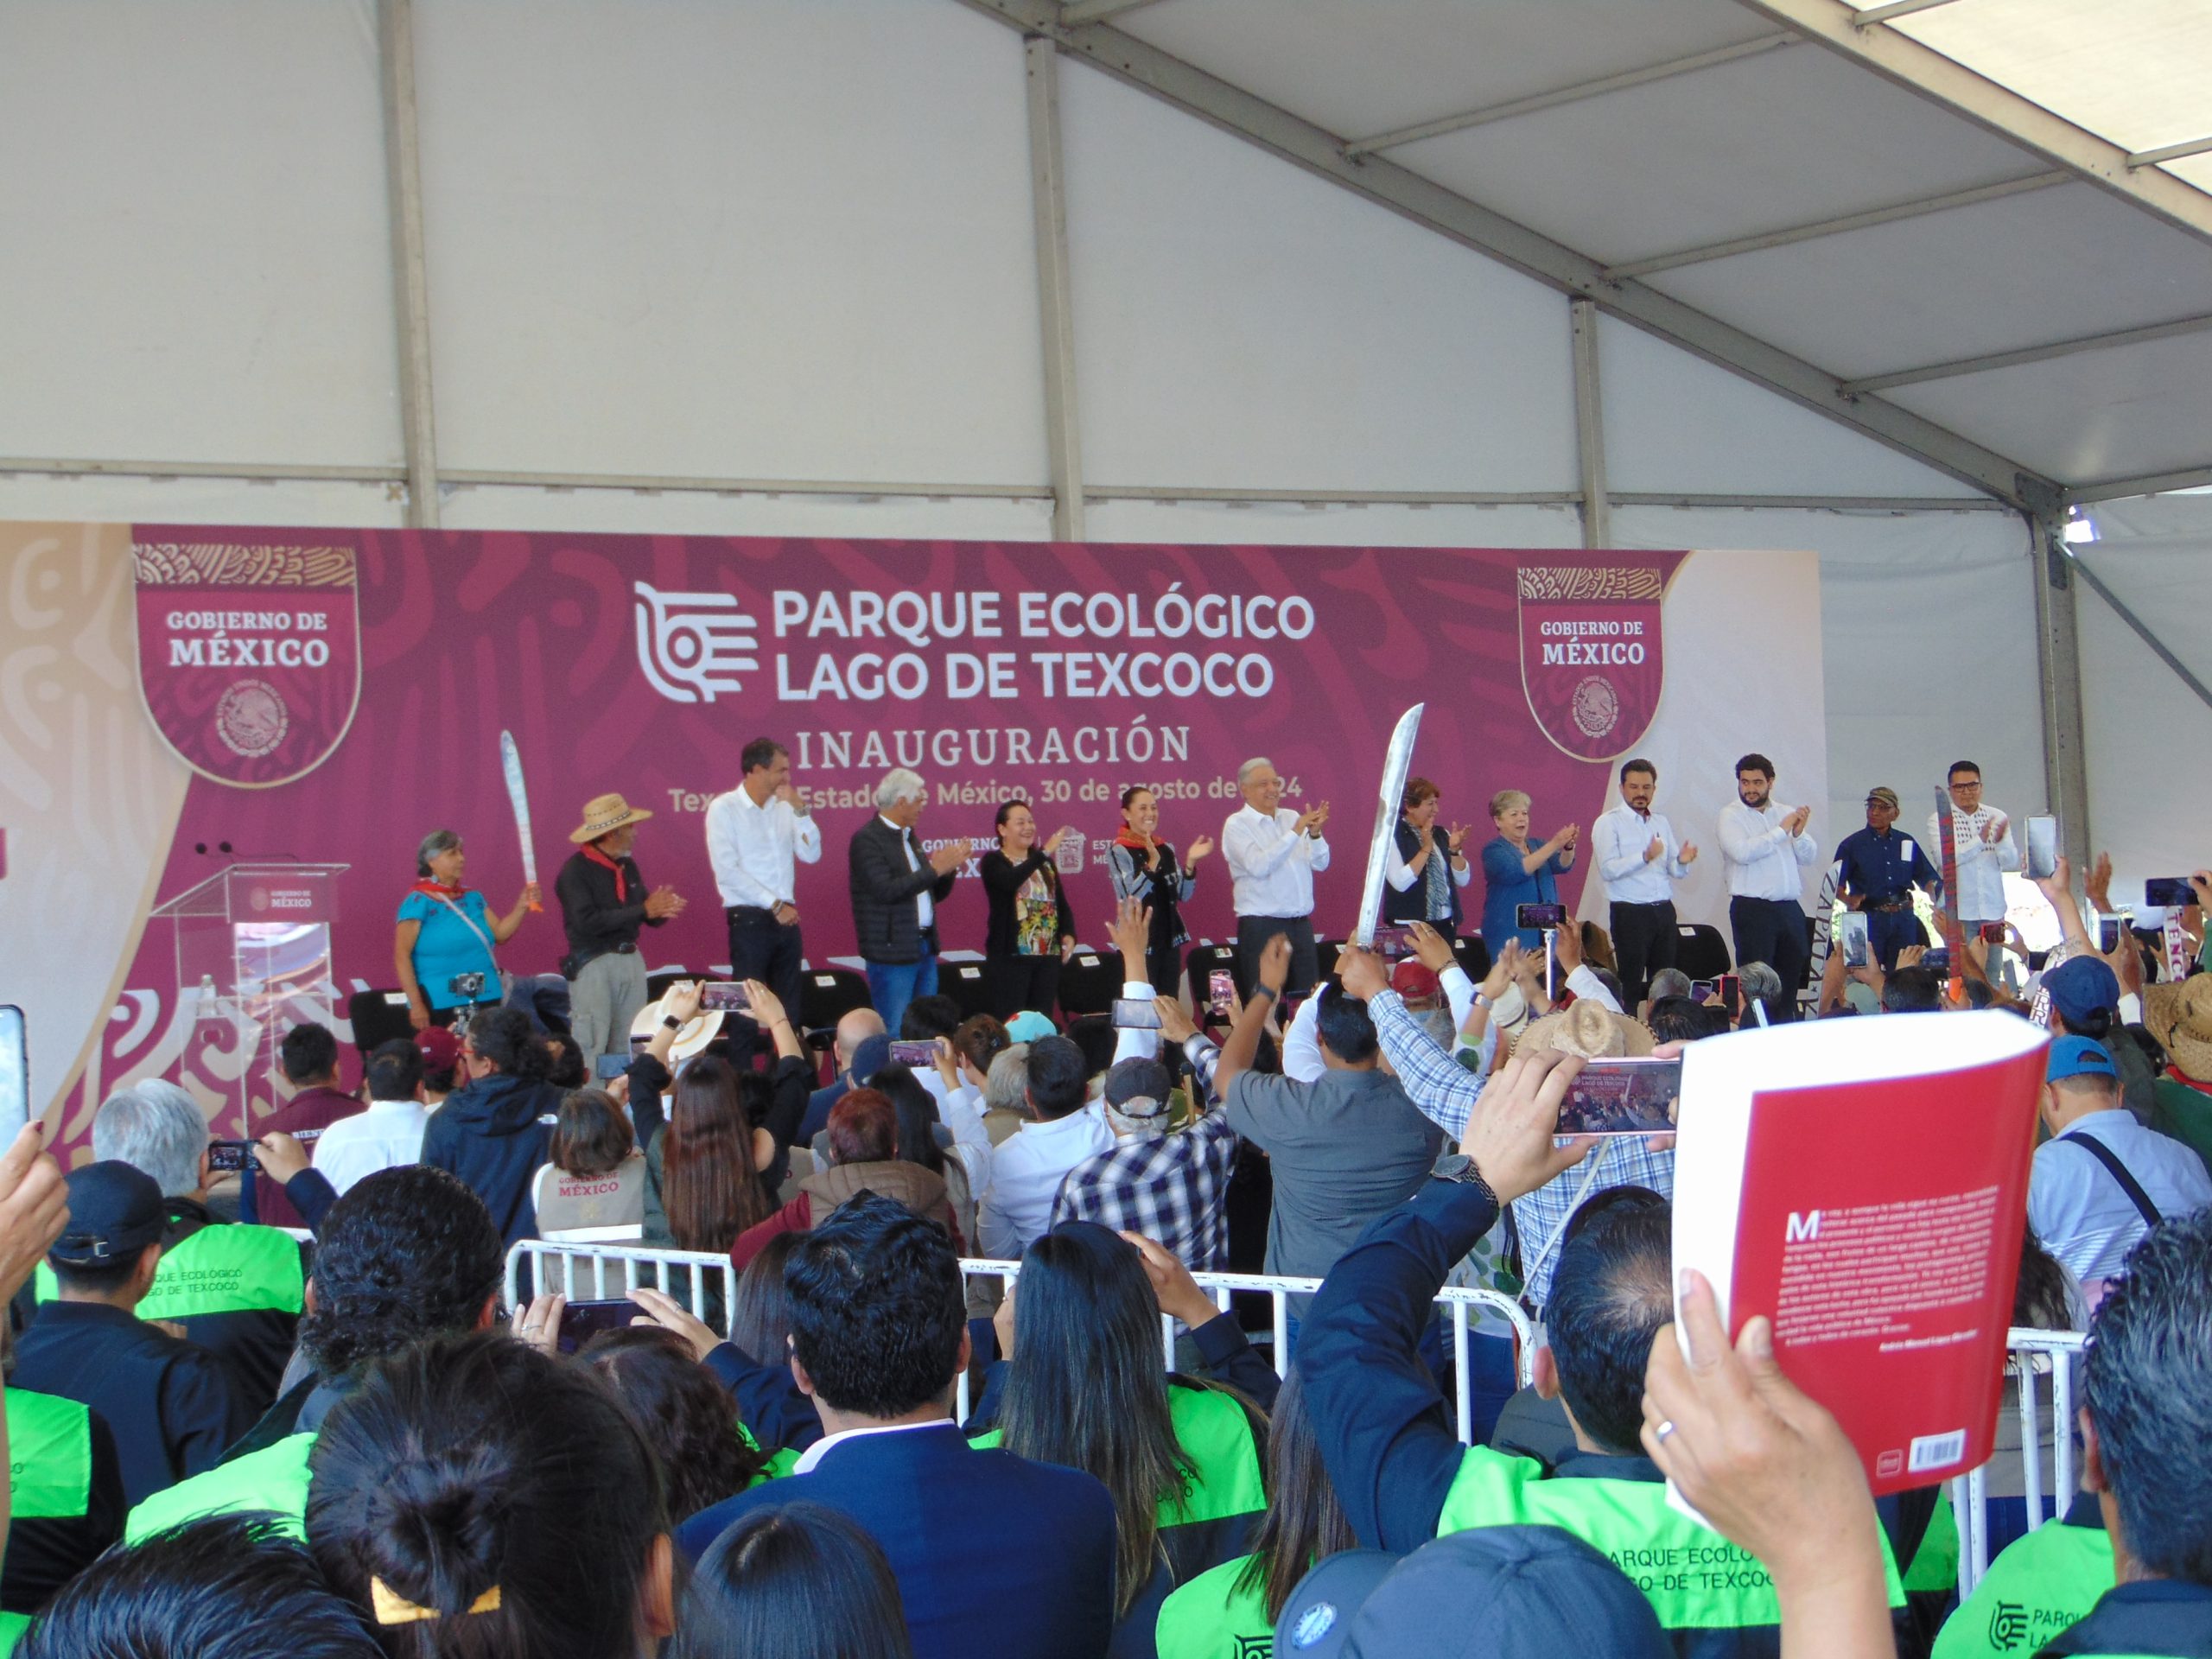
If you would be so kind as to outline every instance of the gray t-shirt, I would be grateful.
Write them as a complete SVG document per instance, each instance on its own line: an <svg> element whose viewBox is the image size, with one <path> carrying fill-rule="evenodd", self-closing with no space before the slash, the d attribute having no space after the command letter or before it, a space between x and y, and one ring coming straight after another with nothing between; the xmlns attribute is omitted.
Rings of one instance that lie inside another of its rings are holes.
<svg viewBox="0 0 2212 1659"><path fill-rule="evenodd" d="M1322 1277L1375 1217L1401 1203L1423 1185L1445 1141L1444 1133L1415 1108L1395 1077L1383 1071L1331 1069L1312 1084L1247 1070L1233 1078L1224 1102L1230 1124L1269 1155L1274 1188L1267 1254L1268 1271L1287 1275Z"/></svg>

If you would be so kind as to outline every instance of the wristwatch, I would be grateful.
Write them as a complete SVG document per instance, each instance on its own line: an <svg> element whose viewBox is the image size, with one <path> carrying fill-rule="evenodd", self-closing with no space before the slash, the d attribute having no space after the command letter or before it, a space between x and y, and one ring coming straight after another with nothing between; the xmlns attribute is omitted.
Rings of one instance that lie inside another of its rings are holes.
<svg viewBox="0 0 2212 1659"><path fill-rule="evenodd" d="M1440 1156L1431 1169L1432 1179L1478 1187L1495 1207L1501 1207L1494 1192L1477 1168L1472 1159L1463 1153L1450 1153Z"/></svg>
<svg viewBox="0 0 2212 1659"><path fill-rule="evenodd" d="M684 1022L671 1015L664 1015L661 1022L663 1028L673 1032L680 1032Z"/></svg>

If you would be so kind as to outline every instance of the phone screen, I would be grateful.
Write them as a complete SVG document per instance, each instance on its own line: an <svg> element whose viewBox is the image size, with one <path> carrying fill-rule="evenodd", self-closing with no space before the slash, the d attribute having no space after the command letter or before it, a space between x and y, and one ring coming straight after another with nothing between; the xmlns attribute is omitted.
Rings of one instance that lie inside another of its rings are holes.
<svg viewBox="0 0 2212 1659"><path fill-rule="evenodd" d="M1560 1108L1558 1131L1562 1135L1628 1135L1671 1132L1676 1128L1681 1090L1681 1059L1633 1058L1592 1060L1574 1079Z"/></svg>
<svg viewBox="0 0 2212 1659"><path fill-rule="evenodd" d="M573 1354L594 1336L604 1332L627 1328L641 1313L639 1306L626 1299L617 1300L570 1301L564 1306L556 1336L557 1350L563 1354Z"/></svg>
<svg viewBox="0 0 2212 1659"><path fill-rule="evenodd" d="M1224 968L1211 970L1209 977L1209 997L1211 1008L1217 1014L1226 1015L1236 1001L1233 971Z"/></svg>
<svg viewBox="0 0 2212 1659"><path fill-rule="evenodd" d="M901 1039L892 1042L889 1046L890 1062L914 1068L935 1067L938 1049L934 1041L924 1039Z"/></svg>
<svg viewBox="0 0 2212 1659"><path fill-rule="evenodd" d="M0 1146L11 1141L29 1119L29 1090L26 1018L21 1007L0 1004Z"/></svg>
<svg viewBox="0 0 2212 1659"><path fill-rule="evenodd" d="M1564 906L1555 903L1520 904L1516 908L1516 927L1522 929L1556 929L1565 925Z"/></svg>
<svg viewBox="0 0 2212 1659"><path fill-rule="evenodd" d="M2101 954L2109 955L2119 948L2121 932L2121 918L2116 915L2099 917L2097 924L2097 949Z"/></svg>
<svg viewBox="0 0 2212 1659"><path fill-rule="evenodd" d="M2028 820L2025 874L2031 880L2046 880L2056 874L2058 835L2057 818L2049 816L2034 816Z"/></svg>
<svg viewBox="0 0 2212 1659"><path fill-rule="evenodd" d="M632 1060L629 1055L618 1054L614 1055L601 1055L596 1058L594 1071L596 1077L601 1081L609 1081L625 1075Z"/></svg>
<svg viewBox="0 0 2212 1659"><path fill-rule="evenodd" d="M1716 984L1721 1007L1732 1019L1739 1014L1741 1003L1740 976L1731 974L1721 976Z"/></svg>
<svg viewBox="0 0 2212 1659"><path fill-rule="evenodd" d="M1718 995L1718 980L1697 980L1692 982L1690 995L1693 1001L1701 1004Z"/></svg>
<svg viewBox="0 0 2212 1659"><path fill-rule="evenodd" d="M1409 928L1406 925L1377 924L1374 932L1372 948L1385 962L1393 963L1413 955Z"/></svg>
<svg viewBox="0 0 2212 1659"><path fill-rule="evenodd" d="M1865 967L1870 961L1869 925L1865 914L1858 912L1847 912L1839 923L1838 937L1845 964L1848 967Z"/></svg>
<svg viewBox="0 0 2212 1659"><path fill-rule="evenodd" d="M702 985L700 1007L703 1010L715 1010L726 1012L749 1013L751 1007L745 986L739 982L711 982Z"/></svg>
<svg viewBox="0 0 2212 1659"><path fill-rule="evenodd" d="M2145 884L2145 908L2176 909L2194 905L2196 901L2194 891L2187 878L2147 878Z"/></svg>
<svg viewBox="0 0 2212 1659"><path fill-rule="evenodd" d="M1116 999L1113 1006L1112 1024L1116 1029L1156 1030L1161 1029L1161 1019L1158 1009L1152 1001L1145 999Z"/></svg>
<svg viewBox="0 0 2212 1659"><path fill-rule="evenodd" d="M208 1142L208 1161L211 1173L240 1173L245 1169L251 1158L252 1143L249 1141L217 1140Z"/></svg>

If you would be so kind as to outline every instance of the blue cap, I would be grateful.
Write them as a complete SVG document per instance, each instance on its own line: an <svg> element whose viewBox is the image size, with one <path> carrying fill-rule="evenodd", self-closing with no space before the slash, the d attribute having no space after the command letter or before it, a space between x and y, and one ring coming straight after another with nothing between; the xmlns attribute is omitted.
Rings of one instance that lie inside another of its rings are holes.
<svg viewBox="0 0 2212 1659"><path fill-rule="evenodd" d="M2120 994L2119 982L2111 967L2100 957L2083 952L2070 957L2046 970L2039 982L2049 993L2054 1010L2070 1024L2084 1024L2100 1007L2110 1014L2117 1015Z"/></svg>
<svg viewBox="0 0 2212 1659"><path fill-rule="evenodd" d="M1617 1567L1582 1541L1557 1528L1510 1525L1447 1534L1402 1558L1369 1549L1345 1552L1323 1560L1297 1586L1276 1624L1274 1650L1277 1659L1397 1659L1407 1653L1440 1659L1551 1659L1562 1653L1603 1655L1608 1659L1661 1659L1673 1652L1647 1599Z"/></svg>
<svg viewBox="0 0 2212 1659"><path fill-rule="evenodd" d="M1056 1034L1058 1029L1048 1016L1036 1011L1021 1011L1007 1022L1007 1032L1011 1041L1017 1043L1029 1043Z"/></svg>
<svg viewBox="0 0 2212 1659"><path fill-rule="evenodd" d="M855 1046L849 1072L854 1079L871 1077L890 1063L891 1038L879 1032L864 1038Z"/></svg>
<svg viewBox="0 0 2212 1659"><path fill-rule="evenodd" d="M48 1253L53 1262L67 1266L106 1267L123 1264L160 1239L167 1224L167 1207L157 1182L136 1166L118 1160L102 1160L73 1169L66 1177L68 1224Z"/></svg>
<svg viewBox="0 0 2212 1659"><path fill-rule="evenodd" d="M2118 1071L2107 1051L2096 1041L2074 1035L2063 1035L2051 1042L2047 1054L2046 1081L2054 1082L2081 1076L2105 1077L2118 1081Z"/></svg>

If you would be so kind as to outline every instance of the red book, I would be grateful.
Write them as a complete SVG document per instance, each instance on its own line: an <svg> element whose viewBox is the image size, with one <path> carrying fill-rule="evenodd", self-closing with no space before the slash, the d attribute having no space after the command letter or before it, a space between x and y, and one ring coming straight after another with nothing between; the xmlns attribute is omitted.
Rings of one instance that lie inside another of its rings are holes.
<svg viewBox="0 0 2212 1659"><path fill-rule="evenodd" d="M1777 1360L1792 1381L1834 1414L1859 1452L1876 1496L1964 1473L1991 1456L2021 1245L2047 1033L2010 1014L1986 1012L1852 1018L1789 1026L1694 1043L1685 1052L1672 1233L1676 1268L1696 1268L1713 1283L1731 1336L1755 1314L1773 1319Z"/></svg>

